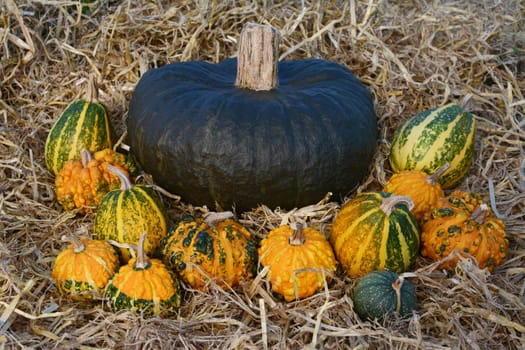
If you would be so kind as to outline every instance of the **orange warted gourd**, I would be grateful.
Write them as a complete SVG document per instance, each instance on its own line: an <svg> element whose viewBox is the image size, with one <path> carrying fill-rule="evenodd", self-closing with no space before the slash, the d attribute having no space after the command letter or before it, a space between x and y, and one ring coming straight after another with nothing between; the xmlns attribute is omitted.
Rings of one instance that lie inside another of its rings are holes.
<svg viewBox="0 0 525 350"><path fill-rule="evenodd" d="M266 238L262 240L259 250L260 264L265 267L269 265L268 277L274 292L283 296L286 301L305 298L312 295L323 286L325 282L336 269L336 260L330 244L324 235L318 231L308 227L304 228L301 223L296 223L294 229L289 225L284 225L272 230Z"/></svg>
<svg viewBox="0 0 525 350"><path fill-rule="evenodd" d="M439 198L444 197L444 193L439 181L440 176L446 172L450 167L449 163L446 163L434 173L430 175L421 170L405 170L394 174L384 186L383 192L389 192L394 194L411 198L414 204L412 211L418 221L422 219L424 213L432 208Z"/></svg>
<svg viewBox="0 0 525 350"><path fill-rule="evenodd" d="M94 232L95 238L103 240L113 240L120 243L138 244L140 237L139 232L148 232L147 238L144 244L144 250L147 255L154 254L157 250L161 240L168 232L168 219L165 208L160 199L151 188L141 185L134 185L125 173L120 168L107 164L108 169L121 180L121 188L113 190L106 194L100 202L96 212L94 224ZM122 262L126 262L130 259L129 249L120 249Z"/></svg>
<svg viewBox="0 0 525 350"><path fill-rule="evenodd" d="M96 296L102 296L110 278L115 274L119 267L119 258L115 249L104 241L86 239L79 239L73 236L63 236L62 240L72 243L67 248L59 253L55 260L52 275L58 290L62 294L68 295L77 300L89 300Z"/></svg>
<svg viewBox="0 0 525 350"><path fill-rule="evenodd" d="M432 211L425 213L422 222L421 241L422 247L421 252L422 256L428 257L435 261L439 260L447 256L455 249L466 253L475 258L482 269L486 267L491 271L506 260L507 256L508 243L506 236L504 222L495 216L489 206L482 201L479 194L462 191L454 191L448 196L439 200ZM444 261L441 267L447 269L453 269L456 265L457 259Z"/></svg>
<svg viewBox="0 0 525 350"><path fill-rule="evenodd" d="M231 212L209 214L206 219L189 217L185 218L176 226L170 229L168 233L161 243L161 255L163 260L169 267L180 275L183 280L194 288L205 289L211 278L221 287L227 286L234 287L238 285L240 281L252 278L255 274L257 266L257 245L250 232L238 222L229 218L232 216Z"/></svg>
<svg viewBox="0 0 525 350"><path fill-rule="evenodd" d="M112 164L117 167L127 174L127 160L125 156L110 149L107 149L96 152L92 155L87 149L82 149L80 160L68 160L58 174L55 180L56 193L58 201L65 210L72 210L76 208L82 208L82 212L89 212L92 207L96 207L107 193L114 189L119 188L120 184L119 178L108 170L107 165Z"/></svg>
<svg viewBox="0 0 525 350"><path fill-rule="evenodd" d="M357 195L343 206L336 216L333 223L330 238L336 256L342 267L351 278L361 277L372 271L386 269L399 273L406 271L415 260L419 249L419 229L416 219L410 210L413 206L412 200L408 197L398 196L383 192L365 192Z"/></svg>
<svg viewBox="0 0 525 350"><path fill-rule="evenodd" d="M137 257L129 260L127 264L123 266L119 270L110 281L106 289L106 294L108 301L109 308L113 311L124 310L130 310L137 314L145 317L158 316L163 317L175 314L179 307L181 302L181 290L179 281L159 259L147 259L143 248L147 233L143 233L140 237L139 243L137 247Z"/></svg>

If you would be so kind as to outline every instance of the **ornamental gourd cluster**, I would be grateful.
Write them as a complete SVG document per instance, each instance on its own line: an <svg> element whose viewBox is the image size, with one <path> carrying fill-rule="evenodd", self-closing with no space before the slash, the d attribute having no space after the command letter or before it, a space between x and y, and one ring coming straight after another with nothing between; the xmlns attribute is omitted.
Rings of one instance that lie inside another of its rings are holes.
<svg viewBox="0 0 525 350"><path fill-rule="evenodd" d="M55 176L57 202L65 209L84 214L94 211L93 238L63 237L71 244L56 257L52 275L59 292L81 300L104 298L110 311L129 310L145 317L175 315L181 304L184 288L205 291L213 284L226 289L237 287L261 273L275 295L287 302L305 299L328 287L334 274L345 273L356 282L352 293L356 313L363 319L381 318L392 313L408 316L418 307L415 288L406 278L418 255L442 262L442 268L453 269L457 260L445 258L455 250L476 260L480 267L492 270L506 260L508 247L504 224L477 195L457 190L446 195L465 178L473 158L475 121L471 114L453 103L425 111L405 121L393 135L389 158L393 174L381 191L357 193L338 210L328 234L308 226L304 218L293 217L290 222L274 228L260 241L226 209L248 210L262 204L287 208L299 207L317 201L329 191L342 198L365 176L376 147L376 118L368 91L344 66L322 60L308 60L277 63L277 32L264 26L250 26L241 35L239 57L215 65L202 62L176 63L147 72L140 80L132 96L127 126L131 150L142 170L150 173L157 184L182 196L192 204L214 206L219 210L203 217L188 217L172 222L160 196L149 186L136 183L137 167L130 157L114 151L114 133L103 105L97 99L97 88L91 78L86 97L70 103L50 131L45 148L46 165ZM264 49L272 64L256 71L269 74L254 80L251 69L265 64L250 57L254 43L272 42L274 46Z"/></svg>

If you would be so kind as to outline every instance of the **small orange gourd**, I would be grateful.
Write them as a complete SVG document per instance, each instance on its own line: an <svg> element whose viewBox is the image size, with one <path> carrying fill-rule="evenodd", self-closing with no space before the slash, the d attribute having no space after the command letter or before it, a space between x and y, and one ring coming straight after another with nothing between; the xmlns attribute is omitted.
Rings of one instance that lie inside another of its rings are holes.
<svg viewBox="0 0 525 350"><path fill-rule="evenodd" d="M59 253L55 260L52 275L58 290L61 294L68 295L76 300L87 300L91 299L95 296L102 296L105 288L109 280L119 268L119 257L115 249L104 241L86 239L79 239L73 236L63 236L62 240L70 242L70 245L64 250Z"/></svg>
<svg viewBox="0 0 525 350"><path fill-rule="evenodd" d="M305 298L312 295L324 285L325 277L329 278L331 273L335 272L336 266L336 260L331 245L321 232L309 227L303 228L302 223L295 223L295 229L288 225L281 226L271 231L266 238L261 241L261 246L258 251L261 266L269 266L268 277L274 292L280 295L287 301Z"/></svg>
<svg viewBox="0 0 525 350"><path fill-rule="evenodd" d="M120 187L120 181L117 175L113 174L107 167L109 163L121 169L128 176L127 165L127 160L125 156L110 149L107 149L96 152L92 155L87 149L82 149L80 160L68 160L64 165L57 175L55 181L57 200L65 210L72 210L76 208L81 208L80 212L89 212L94 207L98 206L102 198L109 192Z"/></svg>
<svg viewBox="0 0 525 350"><path fill-rule="evenodd" d="M444 197L444 193L439 181L440 176L444 174L450 167L450 163L446 163L434 173L430 175L421 170L405 170L394 174L384 186L383 192L389 192L394 194L411 198L414 204L412 211L418 222L422 219L424 213L432 208L439 198Z"/></svg>
<svg viewBox="0 0 525 350"><path fill-rule="evenodd" d="M508 241L506 237L504 222L496 217L488 205L484 203L478 194L461 191L454 191L449 196L439 199L433 210L426 213L422 219L421 246L422 244L421 255L436 261L448 256L455 249L467 253L475 258L481 268L487 267L491 272L507 259ZM456 267L457 259L444 261L441 267L447 269Z"/></svg>

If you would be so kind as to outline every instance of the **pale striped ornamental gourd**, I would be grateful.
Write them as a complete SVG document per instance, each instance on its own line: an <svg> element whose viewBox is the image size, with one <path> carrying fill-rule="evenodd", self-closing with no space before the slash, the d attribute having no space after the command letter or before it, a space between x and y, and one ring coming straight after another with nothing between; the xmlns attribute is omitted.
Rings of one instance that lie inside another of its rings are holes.
<svg viewBox="0 0 525 350"><path fill-rule="evenodd" d="M447 105L422 112L406 120L394 133L389 156L389 161L394 172L400 172L404 170L420 170L430 174L435 172L446 163L450 163L450 167L445 173L441 175L439 181L444 189L450 189L458 185L464 178L468 172L472 162L474 152L475 120L472 114L455 104L447 104Z"/></svg>
<svg viewBox="0 0 525 350"><path fill-rule="evenodd" d="M119 270L119 258L116 250L106 242L102 241L85 238L80 239L74 236L63 236L62 240L70 243L67 248L61 251L55 259L52 273L52 277L57 287L58 291L62 294L67 295L76 300L90 300L96 297L102 298L104 290L110 279Z"/></svg>
<svg viewBox="0 0 525 350"><path fill-rule="evenodd" d="M113 128L108 117L106 109L104 105L98 101L98 91L93 78L90 76L86 97L77 99L70 103L53 125L47 137L45 147L45 158L47 168L56 176L66 161L74 159L80 159L82 149L86 149L92 153L107 148L112 148L113 144L114 134Z"/></svg>
<svg viewBox="0 0 525 350"><path fill-rule="evenodd" d="M146 186L133 184L125 172L116 167L109 165L108 169L120 179L120 187L106 194L102 199L96 211L94 223L94 234L97 239L106 240L112 240L121 243L138 244L141 232L149 232L143 248L146 254L151 256L157 253L161 241L168 232L168 219L166 210L159 196L150 188ZM127 262L131 257L128 249L120 248L122 263Z"/></svg>
<svg viewBox="0 0 525 350"><path fill-rule="evenodd" d="M129 260L127 264L122 266L109 282L105 294L109 308L113 311L125 310L129 310L144 317L150 317L155 316L166 317L175 314L179 308L181 303L181 290L178 278L165 266L163 262L157 259L147 257L143 248L147 233L141 233L137 248L137 257Z"/></svg>
<svg viewBox="0 0 525 350"><path fill-rule="evenodd" d="M305 298L312 295L330 281L331 275L335 272L337 263L331 246L324 234L310 227L303 228L302 224L298 222L278 227L269 232L268 236L262 240L259 250L259 259L262 266L269 267L267 277L271 284L273 292L279 294L287 301Z"/></svg>
<svg viewBox="0 0 525 350"><path fill-rule="evenodd" d="M352 278L360 277L372 271L386 269L399 273L404 272L412 265L419 251L419 228L415 217L410 210L414 204L410 198L382 192L365 192L357 195L343 206L336 216L333 223L330 238L336 257L347 274Z"/></svg>

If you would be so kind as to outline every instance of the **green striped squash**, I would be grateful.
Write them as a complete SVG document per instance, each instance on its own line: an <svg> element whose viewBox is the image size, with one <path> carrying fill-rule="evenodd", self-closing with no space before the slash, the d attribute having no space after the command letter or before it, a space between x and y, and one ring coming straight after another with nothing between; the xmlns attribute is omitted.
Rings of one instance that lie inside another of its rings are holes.
<svg viewBox="0 0 525 350"><path fill-rule="evenodd" d="M447 162L450 164L450 168L440 177L439 182L444 189L449 189L458 185L466 175L472 163L474 151L475 121L472 114L455 104L447 104L447 105L425 111L414 116L407 120L398 128L394 134L389 157L390 164L394 172L399 172L405 170L421 170L429 174L433 173Z"/></svg>
<svg viewBox="0 0 525 350"><path fill-rule="evenodd" d="M110 192L103 197L96 211L94 223L94 234L96 239L103 240L112 240L120 243L136 245L139 241L141 233L146 232L147 236L144 247L145 253L151 256L157 252L161 240L167 234L168 222L166 211L160 199L151 188L141 185L133 185L124 173L112 165L108 165L109 169L121 179L121 188ZM130 258L129 250L125 248L120 248L123 263L127 262Z"/></svg>
<svg viewBox="0 0 525 350"><path fill-rule="evenodd" d="M335 254L342 267L351 278L361 277L373 271L385 269L400 273L406 271L415 260L419 249L419 228L415 216L410 212L414 204L410 198L383 192L365 192L357 195L343 206L334 219L330 239Z"/></svg>
<svg viewBox="0 0 525 350"><path fill-rule="evenodd" d="M75 100L66 107L51 129L47 137L45 147L45 159L47 168L56 176L65 162L72 159L80 159L80 154L82 149L87 149L93 153L99 150L113 147L113 129L108 118L104 105L97 100L97 90L94 81L90 78L86 96Z"/></svg>

